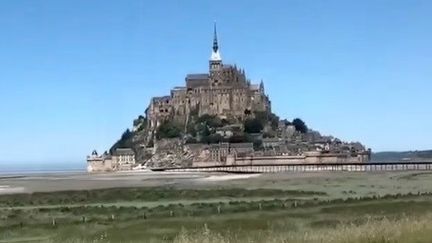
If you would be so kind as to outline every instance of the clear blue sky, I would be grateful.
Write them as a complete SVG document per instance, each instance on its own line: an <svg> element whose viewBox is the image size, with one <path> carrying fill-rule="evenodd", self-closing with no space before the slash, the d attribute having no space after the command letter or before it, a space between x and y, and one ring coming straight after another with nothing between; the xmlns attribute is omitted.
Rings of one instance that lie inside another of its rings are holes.
<svg viewBox="0 0 432 243"><path fill-rule="evenodd" d="M182 85L186 73L207 71L212 39L213 21L217 21L223 61L244 67L252 80L263 79L275 112L281 116L289 119L300 117L312 128L348 141L361 141L376 151L391 150L432 149L432 121L432 1L365 0L361 1L331 0L297 1L230 1L226 0L210 1L118 1L96 0L67 1L49 0L27 1L1 0L0 8L0 161L84 161L85 156L94 148L102 151L109 148L131 124L133 119L143 113L151 97L168 94L171 87Z"/></svg>

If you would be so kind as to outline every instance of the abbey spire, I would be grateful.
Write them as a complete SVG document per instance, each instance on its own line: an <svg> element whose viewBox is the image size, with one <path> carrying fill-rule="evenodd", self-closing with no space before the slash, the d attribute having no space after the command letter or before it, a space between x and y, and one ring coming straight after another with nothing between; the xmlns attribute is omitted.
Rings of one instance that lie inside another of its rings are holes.
<svg viewBox="0 0 432 243"><path fill-rule="evenodd" d="M217 52L218 50L218 45L217 34L216 23L214 23L214 32L213 47L213 52Z"/></svg>
<svg viewBox="0 0 432 243"><path fill-rule="evenodd" d="M221 56L220 56L218 43L217 36L217 32L216 23L214 23L214 34L213 43L212 52L210 60L213 61L221 61Z"/></svg>

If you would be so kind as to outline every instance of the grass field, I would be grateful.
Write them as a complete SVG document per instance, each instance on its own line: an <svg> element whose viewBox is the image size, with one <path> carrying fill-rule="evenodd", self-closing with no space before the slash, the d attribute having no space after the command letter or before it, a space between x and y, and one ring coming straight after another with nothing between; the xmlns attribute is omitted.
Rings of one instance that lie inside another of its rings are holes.
<svg viewBox="0 0 432 243"><path fill-rule="evenodd" d="M180 184L163 186L98 189L92 190L48 192L28 194L0 195L0 242L198 242L432 242L432 197L431 174L426 172L406 172L371 175L362 173L350 173L330 175L310 174L306 175L292 174L265 175L255 178L224 181Z"/></svg>

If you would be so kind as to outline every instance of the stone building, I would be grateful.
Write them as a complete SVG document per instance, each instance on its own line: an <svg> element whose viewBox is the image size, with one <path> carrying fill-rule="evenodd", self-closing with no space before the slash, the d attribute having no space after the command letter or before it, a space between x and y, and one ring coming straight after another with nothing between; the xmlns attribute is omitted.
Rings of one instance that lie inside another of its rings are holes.
<svg viewBox="0 0 432 243"><path fill-rule="evenodd" d="M210 153L210 161L225 162L229 154L235 157L242 156L248 156L254 153L253 143L220 143L218 144L210 144L208 148Z"/></svg>
<svg viewBox="0 0 432 243"><path fill-rule="evenodd" d="M185 86L172 89L169 96L155 97L151 99L150 104L146 111L146 115L148 119L147 127L151 130L155 130L162 121L167 120L172 120L182 124L187 124L192 115L196 115L200 116L205 114L216 115L222 118L227 118L241 120L248 114L258 111L270 111L271 105L269 98L265 93L263 80L258 85L252 84L250 80L246 77L245 71L234 65L223 64L221 56L217 37L216 26L214 28L214 37L212 51L209 63L209 71L206 73L200 73L188 74L185 79Z"/></svg>
<svg viewBox="0 0 432 243"><path fill-rule="evenodd" d="M135 164L135 154L133 150L129 148L117 148L114 152L112 156L112 159L115 165L117 170L131 170Z"/></svg>
<svg viewBox="0 0 432 243"><path fill-rule="evenodd" d="M275 137L277 138L263 138L262 141L262 145L264 149L268 149L280 146L285 144L285 140L284 142L281 138Z"/></svg>
<svg viewBox="0 0 432 243"><path fill-rule="evenodd" d="M87 171L92 173L97 172L106 172L122 170L130 170L136 165L135 158L135 154L133 150L129 148L117 148L112 155L105 153L99 156L96 150L93 151L91 155L87 156Z"/></svg>
<svg viewBox="0 0 432 243"><path fill-rule="evenodd" d="M96 150L94 150L91 155L87 156L87 171L91 173L98 172L109 172L115 170L115 166L113 162L112 157L106 154L100 155L99 156Z"/></svg>

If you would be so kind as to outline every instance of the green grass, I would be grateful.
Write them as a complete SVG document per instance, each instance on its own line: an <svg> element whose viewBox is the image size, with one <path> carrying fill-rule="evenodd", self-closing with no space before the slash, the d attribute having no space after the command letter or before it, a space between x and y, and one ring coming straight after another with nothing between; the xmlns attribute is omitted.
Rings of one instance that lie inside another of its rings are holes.
<svg viewBox="0 0 432 243"><path fill-rule="evenodd" d="M229 203L197 203L188 205L176 204L151 208L123 207L66 207L19 210L14 209L1 211L3 217L1 221L0 240L7 240L31 239L31 237L49 236L48 240L56 242L80 241L85 242L91 242L102 237L107 242L140 242L144 238L155 242L166 241L177 241L198 234L205 225L214 234L226 240L233 240L248 239L252 236L263 239L270 236L269 231L281 238L288 231L300 238L301 232L311 232L317 230L321 232L331 231L346 225L356 225L361 226L372 221L381 222L384 218L396 222L411 216L410 220L422 218L426 214L432 214L432 203L430 195L398 195L379 199L369 198L361 198L346 200L332 200L328 201L308 200L299 201L287 200L251 201L233 201Z"/></svg>
<svg viewBox="0 0 432 243"><path fill-rule="evenodd" d="M83 203L87 204L92 203L108 203L138 201L151 202L167 200L189 200L223 198L269 197L294 197L325 196L326 192L319 192L296 190L264 189L253 189L249 190L233 188L228 189L194 190L189 189L183 190L163 187L159 188L150 187L148 188L119 188L79 191L40 192L27 194L0 195L0 207L10 207L40 205L62 205Z"/></svg>
<svg viewBox="0 0 432 243"><path fill-rule="evenodd" d="M199 187L195 188L175 187L119 188L95 190L6 195L0 196L0 242L199 242L432 242L432 187L428 189L429 174L420 173L387 174L381 178L360 181L357 174L349 174L331 179L314 177L305 179L283 178L276 184L265 178L259 189L259 181L249 181L247 189L240 188L246 181L237 181L229 185L207 185L207 189ZM383 190L390 185L395 188L400 187L404 190ZM422 184L423 188L414 187L410 182ZM302 186L305 182L309 182L308 186Z"/></svg>
<svg viewBox="0 0 432 243"><path fill-rule="evenodd" d="M317 242L326 243L358 243L367 242L371 243L402 242L422 242L427 243L431 241L432 237L432 226L430 223L432 220L432 216L429 214L420 218L406 217L394 220L385 218L377 219L368 218L363 224L335 223L332 221L328 224L323 223L320 227L311 229L293 230L283 230L271 228L272 229L261 231L252 231L247 235L239 235L234 232L225 235L218 232L206 225L199 231L194 232L183 230L174 238L174 243L223 242L293 242L313 243Z"/></svg>

